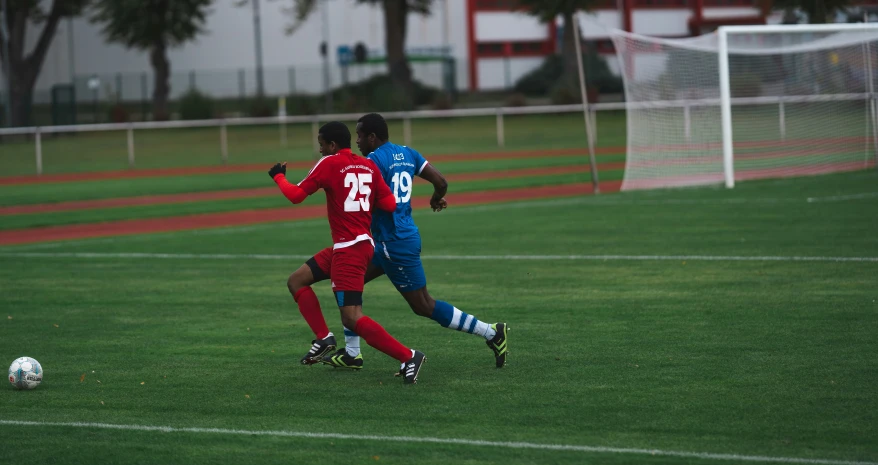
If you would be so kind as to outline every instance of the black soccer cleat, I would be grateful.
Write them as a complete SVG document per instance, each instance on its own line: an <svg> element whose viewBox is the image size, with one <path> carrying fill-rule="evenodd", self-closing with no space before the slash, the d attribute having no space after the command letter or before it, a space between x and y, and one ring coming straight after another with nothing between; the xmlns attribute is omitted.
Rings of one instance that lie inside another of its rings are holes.
<svg viewBox="0 0 878 465"><path fill-rule="evenodd" d="M362 354L359 354L355 357L349 355L343 347L335 352L322 357L321 362L325 365L331 366L335 368L342 368L358 370L363 368L363 359Z"/></svg>
<svg viewBox="0 0 878 465"><path fill-rule="evenodd" d="M508 352L508 342L507 333L509 328L506 323L496 323L495 325L491 325L496 332L495 336L490 340L485 342L494 353L497 368L501 368L505 365Z"/></svg>
<svg viewBox="0 0 878 465"><path fill-rule="evenodd" d="M336 348L336 341L334 335L331 334L320 340L313 340L311 348L307 354L301 359L301 364L306 365L312 365L320 362L323 357Z"/></svg>
<svg viewBox="0 0 878 465"><path fill-rule="evenodd" d="M420 370L426 360L425 356L422 352L415 350L412 358L405 362L403 369L401 371L403 378L404 384L415 384Z"/></svg>

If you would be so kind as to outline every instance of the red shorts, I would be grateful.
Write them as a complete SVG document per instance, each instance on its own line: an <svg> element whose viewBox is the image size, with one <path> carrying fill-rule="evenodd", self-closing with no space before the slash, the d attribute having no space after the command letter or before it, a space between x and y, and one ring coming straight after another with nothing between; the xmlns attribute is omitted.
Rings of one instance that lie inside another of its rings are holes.
<svg viewBox="0 0 878 465"><path fill-rule="evenodd" d="M323 277L319 276L312 270L317 281L327 276L331 279L333 291L349 291L362 292L364 288L364 281L367 268L372 259L374 248L370 241L361 241L351 246L339 249L327 248L322 250L313 257L319 270L323 272Z"/></svg>

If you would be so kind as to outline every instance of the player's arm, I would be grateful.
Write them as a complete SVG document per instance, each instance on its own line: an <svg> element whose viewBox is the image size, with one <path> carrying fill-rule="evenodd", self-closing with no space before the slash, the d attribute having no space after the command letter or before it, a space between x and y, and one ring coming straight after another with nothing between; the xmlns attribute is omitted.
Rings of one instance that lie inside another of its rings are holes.
<svg viewBox="0 0 878 465"><path fill-rule="evenodd" d="M431 208L435 211L440 211L447 207L447 203L444 197L447 192L448 184L446 179L432 164L427 163L418 175L429 182L434 186L434 192L430 201Z"/></svg>
<svg viewBox="0 0 878 465"><path fill-rule="evenodd" d="M374 185L376 205L382 210L389 212L394 212L397 206L396 199L390 189L381 176L377 176L377 180Z"/></svg>
<svg viewBox="0 0 878 465"><path fill-rule="evenodd" d="M285 177L286 167L286 162L282 163L284 164L278 163L273 166L269 172L269 176L273 179L280 189L284 196L294 204L298 204L304 201L308 196L316 191L316 183L314 189L309 192L309 191L295 184L290 183ZM306 180L306 181L310 178L310 174Z"/></svg>

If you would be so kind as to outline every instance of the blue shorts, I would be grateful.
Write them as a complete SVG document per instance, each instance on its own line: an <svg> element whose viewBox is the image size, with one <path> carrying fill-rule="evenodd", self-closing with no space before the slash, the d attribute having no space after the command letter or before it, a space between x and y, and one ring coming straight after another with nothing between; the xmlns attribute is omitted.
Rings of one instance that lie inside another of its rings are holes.
<svg viewBox="0 0 878 465"><path fill-rule="evenodd" d="M376 242L374 255L371 263L382 269L389 279L396 287L399 292L407 292L420 289L426 286L426 278L420 257L421 249L421 239L419 234L415 234L405 239L389 242Z"/></svg>

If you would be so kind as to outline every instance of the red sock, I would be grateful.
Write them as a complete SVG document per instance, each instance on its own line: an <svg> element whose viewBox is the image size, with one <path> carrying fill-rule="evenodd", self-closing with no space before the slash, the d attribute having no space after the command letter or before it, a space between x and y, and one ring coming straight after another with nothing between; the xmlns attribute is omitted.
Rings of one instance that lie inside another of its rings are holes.
<svg viewBox="0 0 878 465"><path fill-rule="evenodd" d="M317 339L323 339L329 334L329 330L325 321L318 299L312 289L308 286L299 289L295 294L294 299L298 305L300 312L311 329L314 333Z"/></svg>
<svg viewBox="0 0 878 465"><path fill-rule="evenodd" d="M403 363L411 359L412 355L411 350L403 345L393 337L379 324L367 316L363 316L357 322L353 330L371 346L396 359Z"/></svg>

